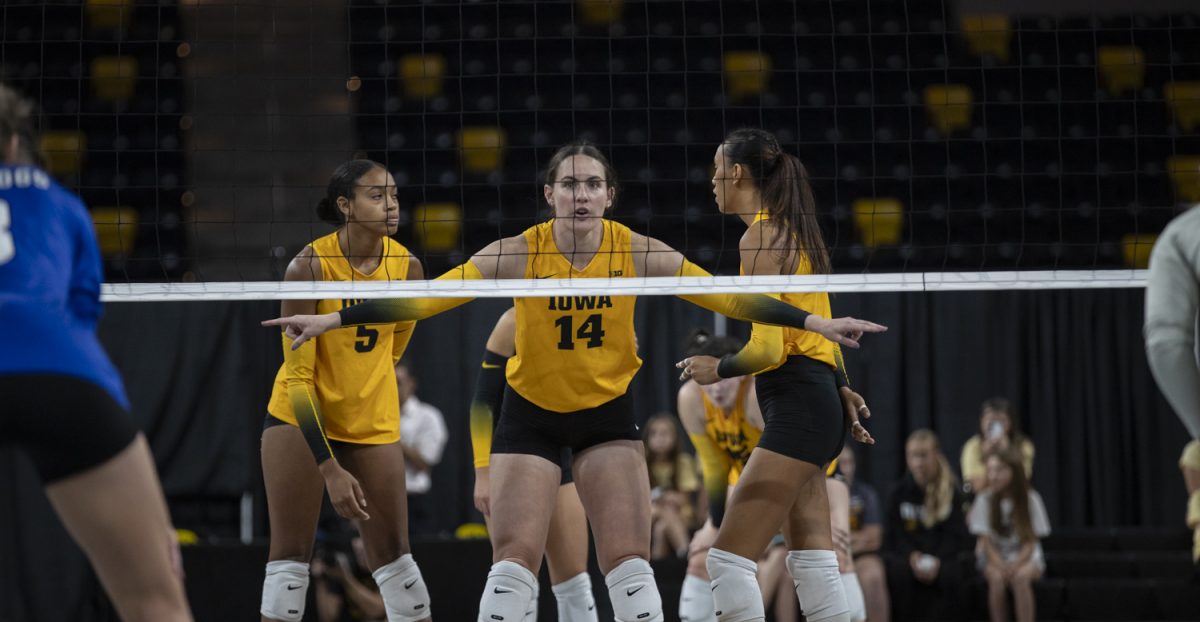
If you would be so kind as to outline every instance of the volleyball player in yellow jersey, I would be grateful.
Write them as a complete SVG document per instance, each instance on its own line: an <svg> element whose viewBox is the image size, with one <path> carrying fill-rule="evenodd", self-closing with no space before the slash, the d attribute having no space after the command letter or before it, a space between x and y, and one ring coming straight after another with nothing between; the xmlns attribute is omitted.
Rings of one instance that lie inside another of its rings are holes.
<svg viewBox="0 0 1200 622"><path fill-rule="evenodd" d="M662 619L661 602L648 561L650 539L649 482L642 448L625 391L640 366L633 329L634 297L592 295L516 299L516 354L505 366L509 385L493 441L490 467L492 532L494 564L481 599L480 620L520 620L532 595L561 474L561 447L571 447L573 476L593 532L600 569L604 572L616 621L651 622ZM562 278L709 275L669 246L602 217L617 197L615 176L605 157L594 146L575 144L558 149L548 168L544 194L556 217L517 236L495 241L441 279ZM827 319L761 295L709 295L684 295L680 297L737 319L807 328L850 345L865 332L882 332L881 326L852 318ZM464 303L470 299L412 299L374 300L332 314L286 317L264 322L267 326L283 326L296 345L333 328L377 322L422 319Z"/></svg>
<svg viewBox="0 0 1200 622"><path fill-rule="evenodd" d="M679 389L677 400L678 414L700 460L709 507L709 519L694 535L688 550L688 567L680 594L679 615L684 622L707 622L715 619L708 573L705 566L708 551L714 541L724 516L728 488L735 484L762 432L763 424L754 388L752 375L722 379L715 383L703 386L689 379ZM712 336L703 331L696 331L685 350L688 356L706 355L717 358L740 351L741 343L729 337Z"/></svg>
<svg viewBox="0 0 1200 622"><path fill-rule="evenodd" d="M588 550L588 540L586 516L572 477L570 448L562 448L560 485L546 536L545 555L560 622L593 622L597 619L591 581L586 569ZM516 329L515 308L510 308L501 315L487 341L470 410L470 426L476 479L473 497L477 508L490 521L490 457L493 433L506 388L505 369L508 360L515 355L515 335ZM527 619L537 619L537 592L535 588L532 608L527 614Z"/></svg>
<svg viewBox="0 0 1200 622"><path fill-rule="evenodd" d="M761 620L765 617L759 586L755 580L756 560L782 523L788 547L787 566L807 620L849 622L849 612L832 540L830 512L823 469L841 450L847 426L862 442L873 442L857 419L859 405L842 412L839 351L829 342L809 332L755 325L749 344L741 352L720 358L700 356L683 360L684 374L703 384L750 373L757 374L756 389L765 424L763 434L731 497L723 523L707 561L718 620ZM714 191L720 212L739 216L749 227L739 242L744 275L778 275L829 273L829 256L817 222L813 197L803 165L793 156L783 152L774 136L762 130L744 129L731 133L714 153ZM823 293L782 294L783 302L828 315L830 298Z"/></svg>
<svg viewBox="0 0 1200 622"><path fill-rule="evenodd" d="M399 442L399 404L394 369L412 333L413 322L360 326L355 330L332 333L293 349L289 337L283 336L285 361L276 378L262 437L262 458L271 534L261 611L264 620L299 621L303 616L311 555L322 499L326 489L338 514L356 521L366 549L366 558L384 601L389 622L408 622L430 618L429 596L409 549L403 449ZM388 237L396 231L399 212L395 182L383 166L367 160L353 160L336 168L317 214L339 228L302 249L287 268L286 281L373 281L423 278L421 265L403 246ZM289 300L282 303L283 313L335 311L354 302L346 300Z"/></svg>

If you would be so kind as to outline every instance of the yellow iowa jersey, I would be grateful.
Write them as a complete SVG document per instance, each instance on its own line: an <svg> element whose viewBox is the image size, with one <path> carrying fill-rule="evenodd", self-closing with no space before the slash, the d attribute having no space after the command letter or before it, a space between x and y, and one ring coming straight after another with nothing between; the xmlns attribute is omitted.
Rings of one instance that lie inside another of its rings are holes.
<svg viewBox="0 0 1200 622"><path fill-rule="evenodd" d="M638 356L633 322L636 297L626 296L581 295L560 297L515 299L516 319L515 354L507 363L506 374L509 385L527 400L546 410L564 413L596 407L623 395L642 362ZM603 220L604 234L599 250L584 269L578 270L561 254L554 241L552 220L525 230L529 254L524 278L600 278L636 276L631 248L631 232L626 226L608 220Z"/></svg>
<svg viewBox="0 0 1200 622"><path fill-rule="evenodd" d="M837 368L834 343L817 333L796 328L784 327L783 332L785 344L785 356L803 355L824 362L832 367ZM781 295L783 302L812 313L828 318L832 317L828 293L821 292L805 292L803 293L785 293ZM801 253L795 275L808 275L814 273L806 255ZM754 223L767 219L766 212L761 212L755 216ZM778 363L763 371L767 371L781 366L786 359L781 359ZM740 271L744 276L745 272L744 265Z"/></svg>
<svg viewBox="0 0 1200 622"><path fill-rule="evenodd" d="M746 412L746 405L748 394L753 385L752 378L742 378L737 394L734 407L729 414L725 413L711 401L706 393L701 392L705 415L705 431L719 449L727 453L732 462L728 481L729 485L734 485L763 432L749 422Z"/></svg>
<svg viewBox="0 0 1200 622"><path fill-rule="evenodd" d="M328 332L316 339L316 358L313 374L325 434L329 439L362 444L384 444L399 440L399 404L393 359L393 341L406 337L403 333L412 331L416 322L351 327ZM407 279L411 254L404 246L389 238L384 239L383 258L378 268L368 275L356 270L342 252L336 232L313 241L310 245L321 266L321 281L378 281ZM272 416L292 424L296 423L286 386L285 370L282 366L277 374L268 409ZM318 300L317 314L334 312L360 300Z"/></svg>

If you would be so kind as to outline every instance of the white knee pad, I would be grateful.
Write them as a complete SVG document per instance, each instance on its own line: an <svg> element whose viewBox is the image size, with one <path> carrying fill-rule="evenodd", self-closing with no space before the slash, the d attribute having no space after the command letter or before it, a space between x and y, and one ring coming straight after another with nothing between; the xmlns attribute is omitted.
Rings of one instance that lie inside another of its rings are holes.
<svg viewBox="0 0 1200 622"><path fill-rule="evenodd" d="M845 573L841 575L843 587L847 602L851 622L862 622L866 620L865 599L856 573Z"/></svg>
<svg viewBox="0 0 1200 622"><path fill-rule="evenodd" d="M285 622L299 622L303 617L306 599L306 594L310 579L309 564L293 561L282 560L267 562L260 611L261 615L273 620Z"/></svg>
<svg viewBox="0 0 1200 622"><path fill-rule="evenodd" d="M830 550L793 550L788 552L786 562L789 573L793 580L801 609L808 622L850 622L850 612L835 553Z"/></svg>
<svg viewBox="0 0 1200 622"><path fill-rule="evenodd" d="M591 581L586 571L551 587L556 598L558 615L558 621L563 622L597 622L597 617Z"/></svg>
<svg viewBox="0 0 1200 622"><path fill-rule="evenodd" d="M765 615L761 592L756 577L757 565L754 561L714 547L709 550L706 566L711 580L711 593L716 619L722 622L757 622L765 619Z"/></svg>
<svg viewBox="0 0 1200 622"><path fill-rule="evenodd" d="M484 587L484 592L480 601L478 622L521 622L531 608L537 589L537 578L527 569L519 564L509 561L502 561L493 565Z"/></svg>
<svg viewBox="0 0 1200 622"><path fill-rule="evenodd" d="M430 617L430 599L427 587L411 554L407 554L381 567L372 573L385 605L388 622L416 622Z"/></svg>
<svg viewBox="0 0 1200 622"><path fill-rule="evenodd" d="M540 582L535 582L534 585L533 593L524 616L521 622L537 622L538 614L540 590Z"/></svg>
<svg viewBox="0 0 1200 622"><path fill-rule="evenodd" d="M690 574L685 576L682 586L678 611L681 622L717 622L716 618L710 582Z"/></svg>
<svg viewBox="0 0 1200 622"><path fill-rule="evenodd" d="M646 559L634 558L622 563L608 573L605 578L614 615L615 622L660 622L664 619L661 598L654 577L652 569Z"/></svg>

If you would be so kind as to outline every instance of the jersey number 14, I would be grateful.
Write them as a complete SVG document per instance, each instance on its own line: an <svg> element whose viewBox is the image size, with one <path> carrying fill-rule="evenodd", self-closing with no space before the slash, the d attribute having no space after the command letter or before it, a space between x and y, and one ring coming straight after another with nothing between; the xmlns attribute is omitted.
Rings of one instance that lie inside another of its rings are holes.
<svg viewBox="0 0 1200 622"><path fill-rule="evenodd" d="M595 348L603 346L604 331L602 327L602 314L594 314L589 316L579 325L578 329L574 329L572 316L563 316L554 322L560 331L560 340L558 344L558 349L569 350L574 350L576 341L586 341L586 348Z"/></svg>

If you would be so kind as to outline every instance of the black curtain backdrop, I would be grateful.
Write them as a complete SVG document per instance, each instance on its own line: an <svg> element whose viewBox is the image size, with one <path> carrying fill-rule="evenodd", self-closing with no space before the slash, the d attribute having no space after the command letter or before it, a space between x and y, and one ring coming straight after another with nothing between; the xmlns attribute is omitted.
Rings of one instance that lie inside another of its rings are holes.
<svg viewBox="0 0 1200 622"><path fill-rule="evenodd" d="M955 467L962 444L976 429L981 400L1004 395L1017 405L1019 422L1038 447L1033 481L1045 499L1054 526L1180 526L1184 515L1184 485L1175 464L1187 435L1154 386L1143 354L1141 290L837 295L834 310L888 324L889 333L865 338L863 350L846 352L852 384L865 395L875 416L868 423L879 444L859 450L861 477L884 491L903 471L903 438L916 427L934 428ZM204 538L236 535L238 501L247 493L254 501L256 536L266 536L265 506L262 500L258 441L271 383L282 358L277 333L258 327L258 320L276 315L277 302L245 303L122 303L109 305L100 333L127 384L137 423L147 432L178 527L195 529ZM7 447L0 454L0 620L106 619L109 614L78 550L67 540L24 456ZM419 324L408 353L419 381L418 396L442 410L451 435L444 457L433 473L436 518L445 532L478 518L471 503L472 476L466 411L486 336L509 300L480 300ZM713 315L675 298L647 297L638 303L637 325L644 366L631 389L639 420L673 407L680 345L695 327L713 327ZM746 334L747 326L731 322L730 332Z"/></svg>

